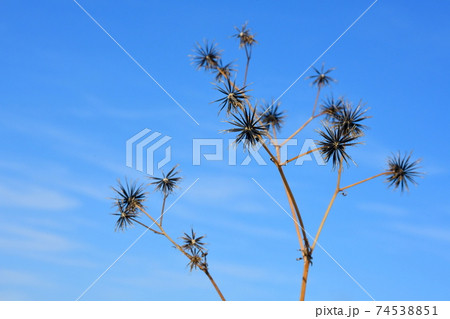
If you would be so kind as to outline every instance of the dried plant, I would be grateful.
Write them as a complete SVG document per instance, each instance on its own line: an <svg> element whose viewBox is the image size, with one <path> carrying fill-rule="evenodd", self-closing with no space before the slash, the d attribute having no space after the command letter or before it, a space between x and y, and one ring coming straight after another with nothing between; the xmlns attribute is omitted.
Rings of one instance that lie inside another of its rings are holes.
<svg viewBox="0 0 450 319"><path fill-rule="evenodd" d="M155 189L163 194L163 201L161 207L161 213L159 218L153 218L144 205L149 193L145 191L145 186L134 183L130 184L127 181L124 185L118 180L118 186L112 188L116 196L112 199L114 204L118 211L112 215L119 216L116 222L116 230L120 230L124 231L136 223L158 235L164 236L169 242L189 260L188 265L190 271L199 270L205 274L213 285L221 300L225 301L225 298L210 273L208 264L206 258L208 252L205 248L204 236L197 237L195 231L191 228L191 236L185 233L180 244L176 243L168 234L162 225L162 217L166 211L164 210L166 198L177 188L181 179L175 165L167 174L162 173L162 177L149 177L154 181L148 185L155 185ZM137 219L144 214L151 222L150 226L139 220Z"/></svg>
<svg viewBox="0 0 450 319"><path fill-rule="evenodd" d="M206 44L203 48L197 47L196 55L192 57L198 68L209 70L216 74L218 89L224 96L215 101L219 103L219 112L226 108L227 116L231 115L232 119L225 122L232 126L224 132L236 134L235 139L236 144L243 143L244 150L261 144L273 163L278 172L289 203L302 256L298 259L303 261L303 269L301 278L300 300L305 300L307 281L314 250L325 223L338 194L343 194L351 188L384 175L389 185L402 191L408 190L408 184L416 184L416 178L422 175L418 170L419 160L411 161L411 154L406 155L396 154L388 160L388 166L386 170L378 174L344 187L340 186L344 164L348 164L353 161L350 155L351 148L362 143L361 140L367 127L365 123L369 117L361 102L355 105L341 97L334 99L331 94L320 106L320 112L316 115L316 111L322 90L336 81L330 75L334 68L326 69L323 63L321 69L312 68L315 74L308 77L317 91L313 104L311 116L288 137L283 140L278 140L277 135L282 129L286 117L284 111L279 110L281 102L277 100L265 105L261 113L256 115L257 106L251 103L251 99L246 88L248 70L253 46L257 43L246 22L241 28L235 28L237 33L232 36L239 39L239 48L244 48L246 55L246 64L244 76L241 85L237 84L236 78L238 73L235 69L227 71L230 67L224 68L221 63L221 53L216 46ZM299 158L316 151L320 153L326 163L330 162L337 175L336 187L311 244L309 240L297 202L284 171L284 166ZM317 130L319 136L318 147L309 151L284 161L281 160L280 150L287 142L295 137L314 120L322 117L322 128ZM203 246L197 241L203 237L196 238L194 232L189 236L185 234L184 240L186 249L190 249L191 255L196 259L191 259L189 266L191 270L206 264L206 258L203 254ZM234 77L231 81L231 71Z"/></svg>

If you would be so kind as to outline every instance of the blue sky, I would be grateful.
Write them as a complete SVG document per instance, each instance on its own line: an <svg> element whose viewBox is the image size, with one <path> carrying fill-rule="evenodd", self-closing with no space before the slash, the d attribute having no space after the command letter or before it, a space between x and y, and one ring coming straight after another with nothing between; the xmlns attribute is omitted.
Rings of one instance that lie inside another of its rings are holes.
<svg viewBox="0 0 450 319"><path fill-rule="evenodd" d="M195 71L188 57L196 40L216 40L224 51L224 59L243 67L244 56L230 36L245 20L256 33L259 44L255 47L249 74L253 96L267 100L278 97L369 5L372 1L285 1L184 2L180 1L79 1L117 41L189 111L201 125L197 125L83 13L72 0L35 2L6 0L0 3L0 32L2 36L0 102L1 163L0 169L0 300L75 300L143 231L139 227L125 233L115 233L109 190L117 178L146 178L143 174L125 166L125 141L145 127L172 137L172 164L179 163L184 175L183 188L200 179L165 216L166 229L175 239L192 226L200 233L207 234L211 272L229 300L297 300L301 262L296 262L298 248L292 220L252 181L253 177L288 210L288 206L278 174L272 166L229 166L224 162L203 162L201 166L192 166L192 138L233 138L217 132L227 127L212 101L218 98L209 74ZM319 242L376 300L449 300L450 228L449 171L447 85L450 25L447 15L450 5L442 1L417 2L380 0L318 63L338 68L332 74L339 82L331 87L333 94L368 103L371 117L364 145L350 151L358 166L344 171L344 185L380 173L390 152L414 150L415 156L423 158L423 168L427 175L405 195L388 189L380 179L353 189L347 197L339 197ZM216 294L203 273L189 273L185 259L163 239L148 233L84 296L82 300L217 300ZM335 186L335 176L330 167L307 163L286 168L309 231L315 233ZM317 249L306 296L310 300L370 300L366 295L327 255ZM303 78L281 98L289 117L280 137L288 136L309 117L316 91ZM158 212L161 194L151 193L147 209ZM318 138L314 131L321 124L315 121L301 138ZM168 201L174 202L180 191Z"/></svg>

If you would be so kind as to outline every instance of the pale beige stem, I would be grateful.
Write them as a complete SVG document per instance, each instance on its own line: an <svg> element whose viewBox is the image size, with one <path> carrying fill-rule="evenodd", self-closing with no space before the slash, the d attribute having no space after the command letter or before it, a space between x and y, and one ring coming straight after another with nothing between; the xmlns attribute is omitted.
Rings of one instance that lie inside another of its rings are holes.
<svg viewBox="0 0 450 319"><path fill-rule="evenodd" d="M302 252L305 253L305 249L309 249L309 243L304 225L299 209L294 196L287 180L282 167L279 165L277 165L277 168L282 179L288 197L292 202L301 231L303 236L304 246L301 246ZM294 220L295 224L297 224L297 220Z"/></svg>
<svg viewBox="0 0 450 319"><path fill-rule="evenodd" d="M164 213L165 205L167 197L167 194L164 194L164 196L162 204L161 212L159 221L160 223L160 225L162 225Z"/></svg>
<svg viewBox="0 0 450 319"><path fill-rule="evenodd" d="M371 180L381 176L389 174L389 172L384 172L379 174L378 174L368 178L360 181L358 182L342 188L341 187L340 191L346 190L347 189L358 185Z"/></svg>
<svg viewBox="0 0 450 319"><path fill-rule="evenodd" d="M129 218L134 222L135 222L139 224L145 228L147 228L147 229L152 231L157 234L162 235L163 235L162 233L157 231L153 229L141 222L136 219L132 218Z"/></svg>
<svg viewBox="0 0 450 319"><path fill-rule="evenodd" d="M337 185L329 204L321 222L321 223L314 239L313 245L311 247L311 252L314 250L315 246L320 235L326 220L331 209L334 203L337 196L341 190L340 188L340 184L342 172L342 157L339 164L337 183Z"/></svg>
<svg viewBox="0 0 450 319"><path fill-rule="evenodd" d="M162 225L159 224L142 208L139 209L144 213L152 220L153 220L160 230L160 234L166 237L174 246L177 249L181 252L190 260L192 259L192 256L190 255L179 245L167 234L162 226ZM199 269L205 273L208 277L213 285L216 291L219 295L222 301L226 301L222 293L210 274L207 268L199 265ZM150 228L144 225L144 227L150 229Z"/></svg>
<svg viewBox="0 0 450 319"><path fill-rule="evenodd" d="M150 215L141 207L138 207L138 209L142 212L155 224L159 227L160 227L159 223Z"/></svg>
<svg viewBox="0 0 450 319"><path fill-rule="evenodd" d="M305 260L302 279L302 284L300 296L300 301L304 301L305 299L307 282L308 278L310 264L309 260Z"/></svg>
<svg viewBox="0 0 450 319"><path fill-rule="evenodd" d="M318 86L318 89L314 105L312 113L312 117L314 117L315 112L318 102L320 94L321 88L321 86Z"/></svg>
<svg viewBox="0 0 450 319"><path fill-rule="evenodd" d="M321 116L325 114L326 113L322 112L314 116L312 116L298 129L279 145L280 147L284 146L287 142L293 138L305 128L310 122L316 118Z"/></svg>
<svg viewBox="0 0 450 319"><path fill-rule="evenodd" d="M222 301L226 301L225 297L224 297L219 288L210 274L208 270L209 269L205 269L204 272L207 276L213 285L220 297Z"/></svg>
<svg viewBox="0 0 450 319"><path fill-rule="evenodd" d="M276 130L274 126L272 124L273 134L274 142L275 142L274 146L276 150L277 155L277 159L279 163L281 160L280 150L279 147L277 137Z"/></svg>
<svg viewBox="0 0 450 319"><path fill-rule="evenodd" d="M279 165L283 166L289 163L290 162L295 160L299 158L307 155L316 151L320 150L322 148L316 148L301 154L295 157L288 160L281 164Z"/></svg>

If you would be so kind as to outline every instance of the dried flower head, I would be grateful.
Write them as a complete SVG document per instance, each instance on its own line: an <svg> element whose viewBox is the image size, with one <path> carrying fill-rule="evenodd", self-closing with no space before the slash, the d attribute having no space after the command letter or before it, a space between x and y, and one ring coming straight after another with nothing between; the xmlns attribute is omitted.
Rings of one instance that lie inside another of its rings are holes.
<svg viewBox="0 0 450 319"><path fill-rule="evenodd" d="M192 228L191 230L191 234L184 233L185 236L184 236L180 238L184 241L183 242L182 248L186 250L194 249L195 248L202 251L204 250L204 245L207 244L203 242L204 236L197 237L196 234Z"/></svg>
<svg viewBox="0 0 450 319"><path fill-rule="evenodd" d="M208 267L207 261L206 259L208 252L204 251L194 248L189 251L190 259L190 260L187 266L189 267L191 271L195 269L207 269Z"/></svg>
<svg viewBox="0 0 450 319"><path fill-rule="evenodd" d="M335 115L331 122L333 126L341 128L343 132L347 132L352 135L359 136L364 135L364 130L368 127L365 125L361 122L371 117L366 115L367 109L363 110L361 102L354 108L351 103L347 102L343 102L344 105L340 112Z"/></svg>
<svg viewBox="0 0 450 319"><path fill-rule="evenodd" d="M225 65L223 65L221 60L220 60L216 69L216 74L215 81L218 82L222 82L225 80L230 80L232 73L236 71L233 67L234 67L232 63L229 63Z"/></svg>
<svg viewBox="0 0 450 319"><path fill-rule="evenodd" d="M154 185L155 185L155 189L156 191L160 191L166 196L170 195L176 189L174 188L178 188L178 184L182 179L182 177L178 176L179 172L174 170L179 166L175 165L166 175L163 171L162 173L162 177L161 178L157 177L148 177L152 180L154 180L155 181L149 184Z"/></svg>
<svg viewBox="0 0 450 319"><path fill-rule="evenodd" d="M147 193L143 185L137 185L136 182L130 184L127 180L123 185L119 179L117 188L112 187L113 191L116 193L117 197L113 198L115 205L120 205L125 212L131 214L139 214L139 210L143 208L143 203L145 202Z"/></svg>
<svg viewBox="0 0 450 319"><path fill-rule="evenodd" d="M320 72L317 68L313 68L316 73L315 75L309 76L305 79L314 79L312 83L312 84L317 86L320 89L328 85L332 82L337 82L336 80L328 76L327 74L334 70L335 70L335 68L331 68L325 71L324 69L324 65L323 63Z"/></svg>
<svg viewBox="0 0 450 319"><path fill-rule="evenodd" d="M220 107L219 114L225 107L227 115L231 114L239 110L244 108L245 101L248 97L247 94L246 87L238 88L235 84L228 80L224 85L224 87L217 86L216 88L219 92L223 94L223 97L213 102L219 102Z"/></svg>
<svg viewBox="0 0 450 319"><path fill-rule="evenodd" d="M402 191L410 189L408 183L413 183L411 184L418 185L414 178L420 177L424 174L418 171L419 167L420 168L419 164L421 161L421 159L414 161L411 160L412 153L403 155L403 157L400 152L388 158L388 171L387 169L388 176L386 181L389 183L389 187L393 186L395 190L396 189L400 188Z"/></svg>
<svg viewBox="0 0 450 319"><path fill-rule="evenodd" d="M197 69L203 68L207 71L211 70L216 69L219 64L221 57L221 51L217 48L217 44L212 43L210 44L205 40L203 48L198 42L196 45L195 54L190 55L192 62L196 65Z"/></svg>
<svg viewBox="0 0 450 319"><path fill-rule="evenodd" d="M267 126L267 129L270 129L272 127L276 129L276 130L280 130L286 116L284 115L285 111L278 111L279 108L281 104L281 101L276 101L276 103L273 99L270 104L266 103L265 104L263 111L259 116L261 121Z"/></svg>
<svg viewBox="0 0 450 319"><path fill-rule="evenodd" d="M232 36L238 39L239 39L240 44L239 45L240 48L246 47L250 47L257 43L254 34L251 34L251 30L247 27L248 22L244 23L241 28L235 27L237 33Z"/></svg>
<svg viewBox="0 0 450 319"><path fill-rule="evenodd" d="M256 108L251 111L246 108L238 115L233 114L234 121L226 121L235 127L224 131L230 133L238 133L235 140L236 145L243 141L244 149L248 149L250 146L254 146L260 142L263 141L263 137L268 135L267 127L261 124L256 116Z"/></svg>
<svg viewBox="0 0 450 319"><path fill-rule="evenodd" d="M354 141L359 137L350 134L346 132L339 128L335 128L331 127L325 125L323 131L318 131L321 136L322 136L323 140L319 141L318 144L320 147L320 151L326 162L332 161L333 169L340 165L341 160L348 164L348 160L351 160L351 158L347 152L347 148L359 144L359 143Z"/></svg>
<svg viewBox="0 0 450 319"><path fill-rule="evenodd" d="M140 209L143 209L143 204L146 199L147 194L142 184L137 187L136 183L129 184L127 180L124 186L119 179L117 188L112 188L117 196L113 200L113 204L117 209L117 213L112 214L119 217L116 223L116 230L126 230L128 227L133 225L133 219L139 217L140 213Z"/></svg>
<svg viewBox="0 0 450 319"><path fill-rule="evenodd" d="M340 98L336 99L335 100L333 96L327 98L325 102L321 105L322 113L326 114L325 115L325 119L329 122L331 122L336 119L337 116L341 113L344 108L344 103L343 98L339 97Z"/></svg>

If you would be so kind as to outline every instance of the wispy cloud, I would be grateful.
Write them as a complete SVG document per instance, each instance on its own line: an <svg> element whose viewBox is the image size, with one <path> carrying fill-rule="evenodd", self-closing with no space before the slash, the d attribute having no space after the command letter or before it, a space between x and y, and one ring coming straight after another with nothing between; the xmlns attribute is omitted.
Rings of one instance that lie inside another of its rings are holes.
<svg viewBox="0 0 450 319"><path fill-rule="evenodd" d="M0 249L4 251L10 251L27 255L28 253L51 252L61 252L75 250L83 247L82 245L63 236L43 230L37 230L31 227L13 224L8 224L2 223L0 226L1 233L0 238Z"/></svg>
<svg viewBox="0 0 450 319"><path fill-rule="evenodd" d="M239 278L251 281L259 281L269 282L277 284L282 284L291 283L297 279L281 273L280 274L279 270L273 270L265 268L232 263L226 263L222 262L214 265L214 270L215 272L228 275L234 278Z"/></svg>
<svg viewBox="0 0 450 319"><path fill-rule="evenodd" d="M402 207L397 206L393 205L375 202L365 202L357 205L357 209L371 213L382 214L394 216L403 216L408 214L408 210Z"/></svg>
<svg viewBox="0 0 450 319"><path fill-rule="evenodd" d="M5 185L5 183L0 184L0 206L3 207L24 208L30 208L42 210L64 210L73 208L78 206L79 204L78 200L72 197L67 196L61 192L36 185L28 185L15 182L10 182Z"/></svg>
<svg viewBox="0 0 450 319"><path fill-rule="evenodd" d="M35 274L25 271L14 270L10 269L0 268L0 285L4 286L8 285L21 286L30 286L37 287L48 286L50 285L49 281L43 279L39 277Z"/></svg>
<svg viewBox="0 0 450 319"><path fill-rule="evenodd" d="M450 243L450 230L447 228L439 227L431 225L420 225L422 226L403 224L395 224L393 227L398 230L408 234L432 240L440 241L441 242Z"/></svg>

